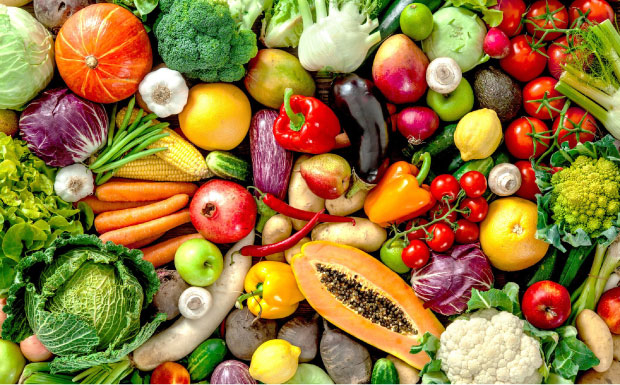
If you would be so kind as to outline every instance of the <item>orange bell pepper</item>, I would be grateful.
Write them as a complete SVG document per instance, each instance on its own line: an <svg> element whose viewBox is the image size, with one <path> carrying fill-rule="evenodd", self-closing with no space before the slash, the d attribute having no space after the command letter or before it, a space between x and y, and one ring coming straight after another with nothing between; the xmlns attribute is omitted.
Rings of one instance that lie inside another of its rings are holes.
<svg viewBox="0 0 620 385"><path fill-rule="evenodd" d="M380 181L368 194L364 204L364 210L367 216L372 222L385 226L391 223L399 223L422 215L431 209L436 201L426 186L419 186L427 175L430 167L430 155L426 153L422 156L424 162L420 170L415 166L404 161L396 162L389 167Z"/></svg>

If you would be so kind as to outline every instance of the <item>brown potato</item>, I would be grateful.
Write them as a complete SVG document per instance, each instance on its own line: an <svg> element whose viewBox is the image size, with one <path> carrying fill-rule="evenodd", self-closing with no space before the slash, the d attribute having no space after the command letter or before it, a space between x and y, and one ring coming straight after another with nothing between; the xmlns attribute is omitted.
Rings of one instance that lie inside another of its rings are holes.
<svg viewBox="0 0 620 385"><path fill-rule="evenodd" d="M317 226L312 230L311 237L313 241L324 240L355 247L367 252L373 252L379 250L387 238L387 231L382 227L365 218L354 217L356 224L348 223L324 223Z"/></svg>
<svg viewBox="0 0 620 385"><path fill-rule="evenodd" d="M613 361L610 367L607 371L603 372L598 372L593 369L588 370L577 379L577 384L620 384L620 363L617 361Z"/></svg>
<svg viewBox="0 0 620 385"><path fill-rule="evenodd" d="M289 263L290 263L292 258L297 254L301 252L301 247L306 243L310 242L311 240L310 238L306 237L304 237L295 245L289 249L284 252L285 258L288 264Z"/></svg>
<svg viewBox="0 0 620 385"><path fill-rule="evenodd" d="M613 344L613 349L614 353L613 354L614 360L620 361L620 335L612 334Z"/></svg>
<svg viewBox="0 0 620 385"><path fill-rule="evenodd" d="M346 198L346 194L343 195L335 199L327 200L325 201L325 205L328 212L332 215L345 216L350 215L358 211L363 208L364 204L368 191L363 189L354 194L351 198Z"/></svg>
<svg viewBox="0 0 620 385"><path fill-rule="evenodd" d="M394 365L398 373L399 379L399 384L417 384L420 378L419 371L398 358L391 355L388 355L386 358L394 363Z"/></svg>
<svg viewBox="0 0 620 385"><path fill-rule="evenodd" d="M268 245L282 241L290 237L292 230L292 223L290 218L281 214L277 214L268 219L263 229L262 236L262 245ZM280 252L266 256L267 260L283 262L285 261L285 252Z"/></svg>
<svg viewBox="0 0 620 385"><path fill-rule="evenodd" d="M598 314L591 310L585 309L578 314L576 321L576 325L579 337L590 349L600 361L599 365L592 368L599 373L606 372L610 367L612 363L614 350L611 332L605 322Z"/></svg>

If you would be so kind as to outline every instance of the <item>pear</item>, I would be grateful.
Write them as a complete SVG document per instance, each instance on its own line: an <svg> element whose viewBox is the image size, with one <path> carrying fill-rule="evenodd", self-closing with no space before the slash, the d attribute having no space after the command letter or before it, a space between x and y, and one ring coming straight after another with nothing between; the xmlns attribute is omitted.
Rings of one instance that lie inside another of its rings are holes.
<svg viewBox="0 0 620 385"><path fill-rule="evenodd" d="M351 167L345 159L339 155L328 153L317 155L312 157L301 164L300 171L303 178L312 192L318 196L325 199L335 199L343 195L349 187L351 176Z"/></svg>

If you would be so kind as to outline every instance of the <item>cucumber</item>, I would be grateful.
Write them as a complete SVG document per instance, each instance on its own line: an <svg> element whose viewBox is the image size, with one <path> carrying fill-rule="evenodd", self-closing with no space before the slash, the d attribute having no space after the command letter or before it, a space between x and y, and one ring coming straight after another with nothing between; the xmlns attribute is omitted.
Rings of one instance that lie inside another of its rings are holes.
<svg viewBox="0 0 620 385"><path fill-rule="evenodd" d="M452 175L458 180L466 173L470 171L478 171L487 177L494 166L494 162L492 157L488 157L483 159L477 160L472 160L467 162L463 165Z"/></svg>
<svg viewBox="0 0 620 385"><path fill-rule="evenodd" d="M418 158L422 153L428 152L431 156L435 156L449 148L454 145L454 133L456 129L456 124L452 124L445 127L438 133L432 137L432 140L417 150L412 159Z"/></svg>
<svg viewBox="0 0 620 385"><path fill-rule="evenodd" d="M459 169L459 168L465 164L465 161L461 158L460 153L455 156L455 157L448 166L448 172L454 172Z"/></svg>
<svg viewBox="0 0 620 385"><path fill-rule="evenodd" d="M218 364L223 361L227 351L225 342L221 339L208 339L202 343L190 354L187 367L192 381L200 381L207 378L213 371Z"/></svg>
<svg viewBox="0 0 620 385"><path fill-rule="evenodd" d="M494 162L495 165L503 163L510 163L510 159L508 155L505 151L501 151L497 153L496 152L493 156Z"/></svg>
<svg viewBox="0 0 620 385"><path fill-rule="evenodd" d="M392 0L375 0L374 8L370 14L370 18L373 19L377 18L390 4Z"/></svg>
<svg viewBox="0 0 620 385"><path fill-rule="evenodd" d="M538 268L528 283L528 287L538 282L551 279L553 273L557 258L558 250L554 247L550 247L547 254L539 265Z"/></svg>
<svg viewBox="0 0 620 385"><path fill-rule="evenodd" d="M247 181L251 174L251 167L250 163L236 156L224 151L211 151L206 158L206 163L209 170L218 177L225 179L234 179L242 181Z"/></svg>
<svg viewBox="0 0 620 385"><path fill-rule="evenodd" d="M400 380L396 369L394 363L386 358L381 358L376 361L372 371L371 384L399 384Z"/></svg>

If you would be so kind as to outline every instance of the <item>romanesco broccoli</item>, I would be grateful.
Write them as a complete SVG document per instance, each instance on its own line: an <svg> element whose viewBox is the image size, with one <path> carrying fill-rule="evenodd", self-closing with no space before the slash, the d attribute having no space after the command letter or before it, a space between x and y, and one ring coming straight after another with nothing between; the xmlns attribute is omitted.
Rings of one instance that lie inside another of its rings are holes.
<svg viewBox="0 0 620 385"><path fill-rule="evenodd" d="M244 65L257 54L256 35L247 29L240 29L232 17L227 2L223 0L160 0L161 13L154 26L154 32L158 42L158 50L166 65L170 68L186 74L190 78L200 79L205 82L233 82L241 79L245 73Z"/></svg>
<svg viewBox="0 0 620 385"><path fill-rule="evenodd" d="M571 233L580 228L593 238L597 236L602 232L612 227L616 220L620 211L620 194L618 190L618 183L620 183L620 168L610 160L604 158L594 159L583 155L576 158L572 165L554 174L551 180L553 191L551 198L551 207L553 214L553 219L557 222L563 223Z"/></svg>

